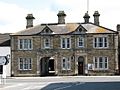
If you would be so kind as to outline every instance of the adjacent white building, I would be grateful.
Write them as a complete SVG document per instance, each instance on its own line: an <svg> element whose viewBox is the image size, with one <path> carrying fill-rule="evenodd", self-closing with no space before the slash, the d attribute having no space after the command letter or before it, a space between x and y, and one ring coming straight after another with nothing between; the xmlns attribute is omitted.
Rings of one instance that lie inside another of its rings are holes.
<svg viewBox="0 0 120 90"><path fill-rule="evenodd" d="M11 34L8 33L6 34L0 34L0 56L9 56L10 58L10 51L11 53L10 46L10 36L9 35ZM11 76L11 63L10 65L11 61L9 57L9 63L7 65L3 65L3 72L2 77L5 78L6 78L7 75L7 77Z"/></svg>

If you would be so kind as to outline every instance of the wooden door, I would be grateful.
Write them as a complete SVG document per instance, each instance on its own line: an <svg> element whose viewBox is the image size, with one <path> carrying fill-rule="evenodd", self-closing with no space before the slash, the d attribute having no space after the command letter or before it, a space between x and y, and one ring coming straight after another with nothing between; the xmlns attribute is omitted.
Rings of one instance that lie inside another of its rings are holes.
<svg viewBox="0 0 120 90"><path fill-rule="evenodd" d="M83 75L83 62L78 62L78 75Z"/></svg>

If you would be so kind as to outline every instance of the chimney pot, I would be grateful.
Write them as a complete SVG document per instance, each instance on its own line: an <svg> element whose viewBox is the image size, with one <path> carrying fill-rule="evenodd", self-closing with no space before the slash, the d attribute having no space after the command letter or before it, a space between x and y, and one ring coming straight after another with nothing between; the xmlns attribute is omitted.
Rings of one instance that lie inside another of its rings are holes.
<svg viewBox="0 0 120 90"><path fill-rule="evenodd" d="M27 22L26 28L34 27L33 26L33 19L35 19L33 16L33 14L28 14L26 18Z"/></svg>
<svg viewBox="0 0 120 90"><path fill-rule="evenodd" d="M100 15L98 11L95 11L93 15L94 17L94 23L95 25L99 25L99 17Z"/></svg>
<svg viewBox="0 0 120 90"><path fill-rule="evenodd" d="M89 23L89 19L90 17L88 13L88 12L84 14L86 15L83 16L85 23Z"/></svg>
<svg viewBox="0 0 120 90"><path fill-rule="evenodd" d="M65 20L66 14L65 15L64 11L59 11L58 15L57 13L58 19L58 24L65 24Z"/></svg>
<svg viewBox="0 0 120 90"><path fill-rule="evenodd" d="M120 24L117 24L117 31L120 31Z"/></svg>

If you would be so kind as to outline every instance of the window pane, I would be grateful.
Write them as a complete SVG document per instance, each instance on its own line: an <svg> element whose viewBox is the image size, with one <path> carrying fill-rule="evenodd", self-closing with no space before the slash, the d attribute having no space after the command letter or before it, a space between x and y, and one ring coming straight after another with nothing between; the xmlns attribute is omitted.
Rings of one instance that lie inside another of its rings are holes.
<svg viewBox="0 0 120 90"><path fill-rule="evenodd" d="M70 38L67 38L67 48L70 48Z"/></svg>
<svg viewBox="0 0 120 90"><path fill-rule="evenodd" d="M67 60L63 59L63 67L61 68L66 69L66 61Z"/></svg>
<svg viewBox="0 0 120 90"><path fill-rule="evenodd" d="M98 45L99 47L103 47L103 39L104 38L100 37L98 39Z"/></svg>
<svg viewBox="0 0 120 90"><path fill-rule="evenodd" d="M22 49L23 49L23 40L21 38L19 41L20 46L19 44L19 48Z"/></svg>
<svg viewBox="0 0 120 90"><path fill-rule="evenodd" d="M83 47L84 45L84 38L80 37L79 38L78 43L79 47Z"/></svg>
<svg viewBox="0 0 120 90"><path fill-rule="evenodd" d="M25 57L24 62L24 69L28 69L28 61Z"/></svg>
<svg viewBox="0 0 120 90"><path fill-rule="evenodd" d="M62 48L65 48L65 38L62 38Z"/></svg>
<svg viewBox="0 0 120 90"><path fill-rule="evenodd" d="M19 69L23 70L23 59L21 57L19 63L20 64L19 67Z"/></svg>
<svg viewBox="0 0 120 90"><path fill-rule="evenodd" d="M104 47L107 47L107 39L108 38L104 37Z"/></svg>
<svg viewBox="0 0 120 90"><path fill-rule="evenodd" d="M106 56L105 59L105 68L108 68L108 60Z"/></svg>
<svg viewBox="0 0 120 90"><path fill-rule="evenodd" d="M95 68L98 68L97 65L98 67L97 58L96 56L95 58L95 62L94 60L95 66Z"/></svg>
<svg viewBox="0 0 120 90"><path fill-rule="evenodd" d="M28 49L28 40L26 39L24 39L24 49Z"/></svg>
<svg viewBox="0 0 120 90"><path fill-rule="evenodd" d="M67 65L67 69L70 70L71 68L71 62L69 58L68 57Z"/></svg>
<svg viewBox="0 0 120 90"><path fill-rule="evenodd" d="M97 38L94 38L94 47L97 47Z"/></svg>
<svg viewBox="0 0 120 90"><path fill-rule="evenodd" d="M99 57L99 68L103 68L103 58L101 57Z"/></svg>
<svg viewBox="0 0 120 90"><path fill-rule="evenodd" d="M29 68L27 69L32 69L32 67L31 58L28 59L29 61L28 60L29 64L28 62Z"/></svg>
<svg viewBox="0 0 120 90"><path fill-rule="evenodd" d="M28 48L31 49L32 48L32 44L31 39L28 39Z"/></svg>
<svg viewBox="0 0 120 90"><path fill-rule="evenodd" d="M44 44L45 42L45 48L49 48L50 46L50 39L46 38Z"/></svg>

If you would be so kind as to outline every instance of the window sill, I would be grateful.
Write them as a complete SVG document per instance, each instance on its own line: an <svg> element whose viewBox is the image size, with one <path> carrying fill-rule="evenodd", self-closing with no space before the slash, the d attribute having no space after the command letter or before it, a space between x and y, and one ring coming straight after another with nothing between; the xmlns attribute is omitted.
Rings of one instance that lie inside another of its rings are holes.
<svg viewBox="0 0 120 90"><path fill-rule="evenodd" d="M93 69L93 71L108 71L108 69Z"/></svg>
<svg viewBox="0 0 120 90"><path fill-rule="evenodd" d="M29 51L34 49L17 49L21 51L23 50L24 51Z"/></svg>
<svg viewBox="0 0 120 90"><path fill-rule="evenodd" d="M70 71L72 69L62 69L62 71Z"/></svg>
<svg viewBox="0 0 120 90"><path fill-rule="evenodd" d="M79 47L77 48L86 48L84 46L82 47L77 46Z"/></svg>
<svg viewBox="0 0 120 90"><path fill-rule="evenodd" d="M108 49L110 47L92 47L95 49Z"/></svg>
<svg viewBox="0 0 120 90"><path fill-rule="evenodd" d="M60 48L63 49L72 49L70 48Z"/></svg>
<svg viewBox="0 0 120 90"><path fill-rule="evenodd" d="M31 71L33 69L19 69L19 71Z"/></svg>

